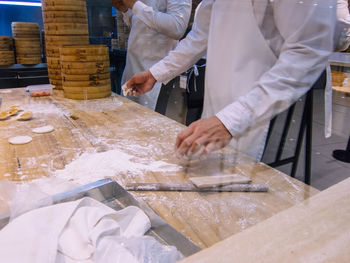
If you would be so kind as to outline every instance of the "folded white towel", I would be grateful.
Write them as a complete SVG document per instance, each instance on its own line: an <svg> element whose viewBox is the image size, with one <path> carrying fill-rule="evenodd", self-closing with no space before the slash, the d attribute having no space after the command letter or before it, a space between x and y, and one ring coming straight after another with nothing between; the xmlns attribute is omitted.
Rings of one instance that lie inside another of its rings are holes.
<svg viewBox="0 0 350 263"><path fill-rule="evenodd" d="M1 262L12 263L27 263L81 262L101 262L105 263L112 262L139 262L136 258L124 245L125 240L132 239L136 237L142 237L151 226L148 218L139 208L131 206L117 212L114 210L91 198L84 198L73 202L69 202L41 208L28 212L16 218L0 231L0 256Z"/></svg>

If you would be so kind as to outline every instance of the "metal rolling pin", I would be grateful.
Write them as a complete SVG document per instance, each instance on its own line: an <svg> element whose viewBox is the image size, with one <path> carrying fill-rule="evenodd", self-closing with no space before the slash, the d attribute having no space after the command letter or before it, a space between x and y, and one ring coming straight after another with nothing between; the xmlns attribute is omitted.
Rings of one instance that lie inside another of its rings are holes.
<svg viewBox="0 0 350 263"><path fill-rule="evenodd" d="M199 188L191 184L187 184L165 183L130 183L126 185L125 189L129 191L174 191L197 192L268 192L269 188L267 184L236 184L221 186L203 188Z"/></svg>

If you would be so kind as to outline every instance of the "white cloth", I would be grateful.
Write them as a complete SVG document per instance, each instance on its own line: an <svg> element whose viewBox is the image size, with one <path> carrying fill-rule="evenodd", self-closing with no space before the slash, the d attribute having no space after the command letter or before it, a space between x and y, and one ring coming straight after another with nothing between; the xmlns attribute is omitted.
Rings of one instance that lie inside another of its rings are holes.
<svg viewBox="0 0 350 263"><path fill-rule="evenodd" d="M189 21L191 10L191 0L143 0L135 3L131 11L124 13L124 19L131 27L128 43L127 57L125 69L122 78L122 85L134 75L147 69L167 55L169 51L175 48L179 40L185 33ZM128 98L138 102L143 105L151 109L155 109L156 104L160 89L162 83L157 83L154 89L149 93L136 98L128 96Z"/></svg>
<svg viewBox="0 0 350 263"><path fill-rule="evenodd" d="M216 115L230 132L234 138L232 145L256 159L260 159L264 144L264 140L267 122L275 115L283 111L300 97L305 94L326 67L328 58L333 48L332 38L335 22L335 0L315 0L299 1L281 0L277 1L259 0L250 1L228 0L204 1L209 8L211 2L212 9L210 27L206 27L207 23L203 21L197 21L201 30L200 34L202 39L207 29L208 50L204 106L202 118ZM169 78L174 77L164 72L178 72L183 70L183 54L199 53L182 43L166 58L152 67L151 71L157 80L168 81L161 78L162 72ZM209 19L198 14L196 18ZM198 36L195 30L190 37ZM175 61L180 63L171 63Z"/></svg>
<svg viewBox="0 0 350 263"><path fill-rule="evenodd" d="M17 217L0 231L0 261L8 263L52 263L101 262L105 263L112 262L137 262L135 258L122 244L118 238L123 237L127 238L136 237L141 237L150 227L150 222L147 216L137 207L128 207L118 212L90 198L85 198L72 202L63 203L34 210Z"/></svg>

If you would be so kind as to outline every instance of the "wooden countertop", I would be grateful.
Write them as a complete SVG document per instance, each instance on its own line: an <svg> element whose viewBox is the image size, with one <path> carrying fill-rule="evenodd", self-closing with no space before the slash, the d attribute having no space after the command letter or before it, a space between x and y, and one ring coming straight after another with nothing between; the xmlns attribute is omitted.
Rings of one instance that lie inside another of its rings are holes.
<svg viewBox="0 0 350 263"><path fill-rule="evenodd" d="M0 90L2 100L1 111L12 105L20 105L26 110L31 110L36 118L25 122L10 120L0 122L0 180L8 179L20 182L28 182L37 178L50 177L55 170L64 168L85 151L103 152L117 148L133 156L163 161L184 167L179 171L167 173L161 172L147 172L141 176L130 173L110 174L105 176L113 178L122 185L129 182L163 182L186 183L189 176L209 175L215 173L231 173L236 172L251 177L254 183L268 183L271 191L267 193L211 193L143 192L133 193L136 198L143 201L175 228L203 248L208 247L226 238L260 222L315 195L318 191L263 164L258 163L227 148L210 156L207 160L184 165L175 157L173 148L176 136L185 127L178 123L117 95L96 101L76 101L65 99L61 91L54 91L54 97L30 98L23 89L12 89L10 93L3 93L7 90ZM33 137L33 141L25 145L10 145L7 140L9 137L29 134ZM49 124L55 127L55 131L47 134L31 134L31 128ZM96 180L91 177L91 182Z"/></svg>
<svg viewBox="0 0 350 263"><path fill-rule="evenodd" d="M350 178L327 189L305 201L270 218L213 246L183 260L183 263L198 262L202 263L211 262L223 263L228 262L266 262L270 263L291 262L333 262L342 263L349 262L350 256Z"/></svg>

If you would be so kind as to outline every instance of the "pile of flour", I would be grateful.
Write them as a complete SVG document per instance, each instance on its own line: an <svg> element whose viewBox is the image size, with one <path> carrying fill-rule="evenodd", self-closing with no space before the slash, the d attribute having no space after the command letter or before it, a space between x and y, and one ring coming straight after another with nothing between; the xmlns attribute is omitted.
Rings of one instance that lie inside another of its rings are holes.
<svg viewBox="0 0 350 263"><path fill-rule="evenodd" d="M174 172L180 170L181 166L161 161L151 161L141 158L137 158L122 151L114 149L105 152L95 153L85 153L69 164L62 170L56 170L53 176L75 182L79 184L87 184L108 177L112 177L119 174L141 175L149 171L156 172Z"/></svg>

